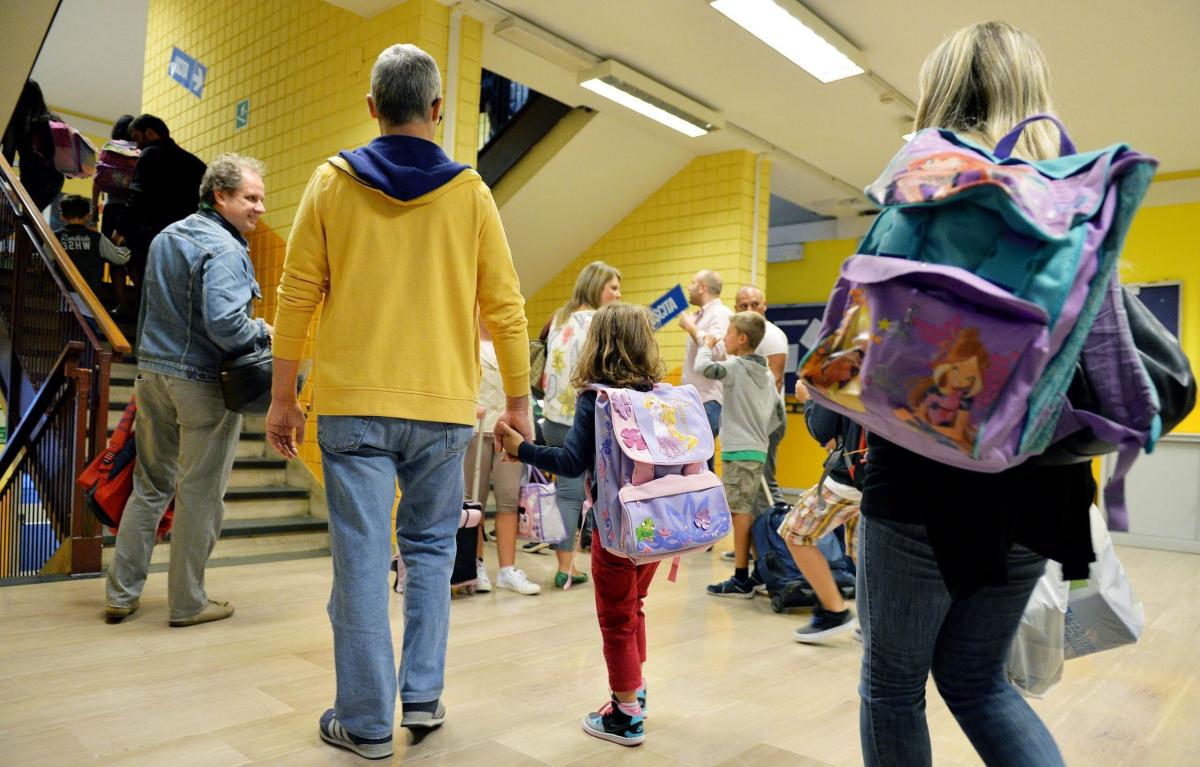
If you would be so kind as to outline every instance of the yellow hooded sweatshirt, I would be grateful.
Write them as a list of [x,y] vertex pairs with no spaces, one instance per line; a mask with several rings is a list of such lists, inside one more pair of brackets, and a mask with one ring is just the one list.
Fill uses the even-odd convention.
[[343,152],[317,168],[304,191],[289,238],[279,289],[273,350],[280,359],[301,359],[313,315],[321,305],[313,371],[314,407],[319,415],[381,416],[473,425],[479,378],[479,343],[476,307],[492,336],[507,396],[529,394],[529,353],[524,301],[496,205],[487,187],[475,170],[450,162],[435,143],[407,136],[382,136],[354,152]]

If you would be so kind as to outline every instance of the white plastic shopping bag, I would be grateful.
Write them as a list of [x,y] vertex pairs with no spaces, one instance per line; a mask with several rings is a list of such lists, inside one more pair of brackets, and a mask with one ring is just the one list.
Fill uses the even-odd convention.
[[1117,556],[1103,516],[1096,506],[1092,506],[1090,514],[1094,550],[1098,559],[1090,567],[1088,581],[1075,581],[1070,584],[1068,607],[1065,618],[1065,658],[1069,659],[1137,642],[1145,626],[1144,608],[1134,593],[1130,582]]
[[1007,669],[1009,680],[1024,693],[1036,697],[1041,697],[1061,679],[1064,660],[1065,616],[1068,606],[1068,584],[1062,580],[1061,564],[1047,560],[1044,574],[1036,584],[1023,614],[1011,648]]

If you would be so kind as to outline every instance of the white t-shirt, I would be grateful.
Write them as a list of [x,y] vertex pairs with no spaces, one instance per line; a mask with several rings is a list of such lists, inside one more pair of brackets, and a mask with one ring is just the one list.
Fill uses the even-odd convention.
[[[764,318],[765,324],[765,332],[762,340],[757,348],[756,353],[768,359],[768,368],[770,368],[769,357],[775,354],[788,354],[788,340],[784,331],[774,324]],[[785,374],[786,372],[786,357],[785,359]]]
[[757,354],[768,358],[772,355],[777,354],[788,354],[788,341],[785,332],[777,326],[769,321],[765,321],[765,332],[762,340],[756,350]]

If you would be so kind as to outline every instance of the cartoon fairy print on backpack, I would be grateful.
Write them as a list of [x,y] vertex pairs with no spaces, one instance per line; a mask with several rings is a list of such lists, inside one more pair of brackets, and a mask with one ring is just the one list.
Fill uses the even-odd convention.
[[848,297],[848,306],[835,332],[818,344],[804,361],[799,374],[810,384],[818,387],[830,398],[851,409],[862,412],[863,408],[861,401],[862,385],[860,374],[864,358],[872,338],[872,321],[863,290],[851,290]]
[[943,343],[938,355],[932,362],[932,376],[919,379],[910,389],[907,407],[896,408],[896,416],[918,429],[927,429],[947,439],[965,452],[970,452],[977,436],[979,425],[972,420],[972,405],[984,388],[984,375],[990,364],[989,352],[981,342],[978,328],[960,328],[949,342]]

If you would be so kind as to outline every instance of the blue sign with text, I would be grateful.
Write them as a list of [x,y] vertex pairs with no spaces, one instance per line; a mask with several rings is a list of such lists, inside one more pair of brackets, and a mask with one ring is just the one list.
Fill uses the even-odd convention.
[[206,83],[207,67],[181,50],[175,47],[172,52],[168,70],[169,76],[178,83],[186,88],[198,98],[202,97],[203,90]]
[[665,324],[685,310],[688,304],[686,296],[681,286],[677,284],[669,291],[651,304],[649,308],[652,316],[652,327],[656,331],[662,328]]

